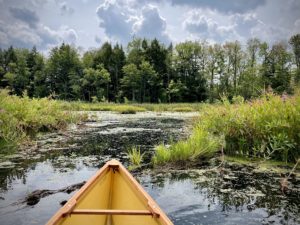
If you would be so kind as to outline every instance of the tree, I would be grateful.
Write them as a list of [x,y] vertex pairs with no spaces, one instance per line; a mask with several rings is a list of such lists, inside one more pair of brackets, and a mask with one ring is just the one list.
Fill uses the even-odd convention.
[[96,68],[97,66],[102,64],[109,72],[111,68],[112,54],[112,47],[110,43],[106,42],[105,42],[100,49],[96,51],[94,59],[94,63],[93,67]]
[[141,81],[140,92],[140,101],[143,102],[147,101],[148,103],[151,99],[151,95],[156,87],[159,79],[157,73],[154,69],[152,65],[147,61],[143,61],[141,64],[140,69],[140,77]]
[[47,79],[49,86],[51,92],[57,94],[59,98],[67,100],[76,99],[80,98],[80,79],[82,75],[82,66],[77,51],[69,45],[63,43],[60,47],[56,47],[51,50],[49,60],[47,64]]
[[224,46],[225,50],[225,54],[227,58],[227,75],[232,82],[233,89],[233,93],[230,94],[232,95],[237,95],[238,82],[240,65],[241,65],[241,61],[243,56],[241,46],[241,44],[237,41],[233,42],[227,42]]
[[224,56],[224,52],[221,46],[222,45],[215,44],[214,46],[210,46],[208,49],[208,63],[207,67],[208,75],[210,80],[209,87],[209,98],[210,102],[213,102],[214,98],[216,98],[217,97],[214,89],[214,85],[216,82],[216,75],[219,75],[217,76],[222,77],[223,73]]
[[182,100],[182,96],[185,91],[188,91],[186,90],[187,88],[181,83],[180,79],[178,82],[176,82],[173,80],[171,80],[168,86],[167,90],[168,98],[168,102],[181,102]]
[[13,81],[13,80],[17,71],[16,72],[17,66],[17,56],[15,50],[11,45],[7,50],[2,52],[2,75],[2,79],[0,80],[1,86],[1,87],[5,87],[10,86],[12,89]]
[[187,91],[184,92],[182,98],[183,101],[200,101],[205,100],[206,96],[206,90],[205,86],[206,84],[204,74],[202,70],[207,66],[200,63],[205,62],[206,65],[206,45],[201,45],[197,42],[188,41],[183,43],[176,45],[173,59],[174,69],[174,82],[178,82],[180,81]]
[[115,101],[120,99],[116,99],[118,98],[118,94],[120,90],[120,81],[123,77],[123,73],[122,69],[126,62],[126,57],[122,47],[118,44],[116,44],[113,49],[112,53],[111,66],[111,86],[112,92],[111,90],[111,95],[110,99],[115,100]]
[[261,44],[260,40],[256,38],[254,38],[247,41],[247,52],[243,55],[241,60],[241,64],[243,64],[243,70],[240,70],[240,76],[239,81],[238,94],[243,96],[245,100],[246,99],[250,99],[249,98],[258,96],[260,94],[259,92],[263,87],[263,86],[260,79],[258,75],[259,69],[257,62],[259,57],[259,53]]
[[[135,64],[131,63],[126,65],[125,65],[122,70],[123,70],[124,76],[121,80],[121,83],[124,90],[129,90],[131,93],[131,97],[132,101],[135,101],[136,99],[136,95],[139,89],[141,81],[141,77],[140,72]],[[129,97],[127,96],[129,95],[125,94],[126,97]]]
[[142,40],[139,38],[135,38],[130,42],[128,43],[127,50],[128,53],[127,58],[127,64],[134,64],[138,67],[145,58],[142,46]]
[[92,101],[92,97],[97,97],[97,99],[103,99],[104,96],[107,100],[108,98],[107,93],[108,95],[108,85],[110,81],[110,76],[109,72],[105,69],[103,65],[99,65],[97,69],[90,68],[84,69],[83,73],[83,77],[81,78],[82,90],[83,94],[88,101]]
[[281,42],[281,43],[274,44],[272,48],[270,53],[271,63],[271,68],[270,72],[274,74],[272,74],[271,87],[278,93],[282,93],[285,91],[290,92],[290,84],[291,76],[290,72],[291,64],[291,55],[287,50],[287,46],[286,44]]
[[291,37],[289,42],[292,46],[294,57],[294,59],[296,67],[295,79],[296,83],[299,83],[300,81],[300,34],[296,34]]
[[26,63],[28,70],[29,74],[28,95],[30,97],[44,97],[48,95],[49,94],[47,91],[46,86],[45,65],[43,56],[37,51],[36,47],[33,47],[31,51],[29,53],[26,58]]

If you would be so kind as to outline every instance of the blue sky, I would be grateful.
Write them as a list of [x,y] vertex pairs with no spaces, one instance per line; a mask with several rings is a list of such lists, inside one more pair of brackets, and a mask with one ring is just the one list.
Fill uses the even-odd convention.
[[212,43],[223,43],[227,41],[239,40],[244,44],[250,37],[257,37],[265,41],[272,42],[287,40],[292,34],[300,33],[300,0],[166,0],[37,0],[0,0],[0,48],[6,48],[11,45],[18,47],[32,48],[34,44],[40,50],[46,52],[52,47],[64,42],[74,45],[82,51],[101,46],[105,41],[116,42],[126,45],[131,40],[133,36],[151,38],[155,37],[166,44],[171,42],[176,43],[188,40],[206,40]]

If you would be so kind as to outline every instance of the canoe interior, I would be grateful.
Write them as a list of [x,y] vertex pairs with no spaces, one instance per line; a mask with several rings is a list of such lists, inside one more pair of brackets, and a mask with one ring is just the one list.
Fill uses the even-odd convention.
[[[87,210],[85,209],[94,210],[122,210],[149,211],[149,207],[148,205],[149,199],[145,196],[141,190],[132,183],[132,179],[128,176],[128,172],[121,168],[117,170],[107,167],[97,179],[94,183],[87,187],[77,200],[76,205],[73,210]],[[59,220],[54,224],[63,225],[81,225],[85,224],[90,225],[167,225],[172,224],[170,221],[166,223],[166,216],[162,215],[158,217],[151,215],[101,215],[71,214],[66,216],[60,216]]]

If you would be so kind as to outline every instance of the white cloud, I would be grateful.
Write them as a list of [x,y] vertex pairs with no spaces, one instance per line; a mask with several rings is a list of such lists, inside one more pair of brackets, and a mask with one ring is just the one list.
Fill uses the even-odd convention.
[[218,21],[214,20],[215,16],[213,15],[217,12],[210,12],[206,14],[203,14],[203,11],[199,10],[191,10],[186,18],[183,22],[183,26],[186,31],[192,34],[193,34],[194,37],[198,37],[198,39],[207,39],[212,41],[213,42],[221,42],[227,40],[234,39],[238,36],[235,29],[235,25],[232,23],[229,25],[225,23],[222,24]]
[[11,45],[18,47],[31,47],[35,44],[41,51],[64,41],[71,44],[83,46],[87,49],[91,47],[97,47],[105,41],[118,42],[125,45],[135,36],[150,38],[157,38],[165,43],[171,40],[176,43],[187,40],[201,40],[205,39],[212,42],[220,42],[236,40],[243,42],[252,37],[256,37],[269,42],[274,42],[284,39],[288,39],[293,34],[300,33],[300,0],[230,0],[226,1],[214,0],[148,0],[102,0],[98,1],[84,0],[79,1],[63,0],[0,0],[0,47],[7,47]]
[[20,22],[16,22],[13,24],[7,24],[0,20],[0,47],[7,47],[12,44],[17,47],[23,47],[30,48],[36,46],[42,49],[48,46],[52,46],[63,42],[71,44],[76,44],[77,34],[75,30],[65,26],[60,27],[58,30],[54,30],[42,24],[37,24],[37,27],[33,29],[25,23]]
[[244,13],[255,9],[260,6],[265,4],[266,0],[200,0],[170,0],[172,4],[177,5],[183,5],[187,6],[191,8],[207,8],[211,9],[216,10],[223,13]]
[[144,38],[152,39],[156,38],[166,44],[170,43],[170,39],[166,31],[166,20],[162,17],[160,15],[157,7],[150,5],[148,5],[144,7],[143,6],[141,19],[136,22],[133,26],[134,32],[136,36]]
[[129,9],[121,5],[115,1],[105,0],[105,2],[98,7],[96,11],[98,17],[100,21],[100,27],[104,29],[106,35],[113,39],[118,40],[124,43],[128,42],[130,39],[132,35],[132,27],[134,23],[134,18],[130,13]]
[[111,39],[125,44],[132,39],[133,36],[149,38],[157,38],[161,41],[165,42],[169,42],[171,40],[167,34],[166,29],[167,24],[165,19],[160,15],[158,8],[152,5],[148,5],[144,6],[141,11],[139,8],[133,8],[133,6],[137,6],[134,1],[119,1],[107,0],[97,8],[97,15],[100,21],[100,27],[103,28],[107,36]]

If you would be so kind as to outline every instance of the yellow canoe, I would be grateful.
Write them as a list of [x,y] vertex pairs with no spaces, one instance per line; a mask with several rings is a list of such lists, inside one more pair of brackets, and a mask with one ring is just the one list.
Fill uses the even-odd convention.
[[115,160],[111,160],[104,165],[59,211],[48,221],[47,225],[131,225],[174,225],[159,207],[155,201],[147,194],[139,184],[119,161]]

